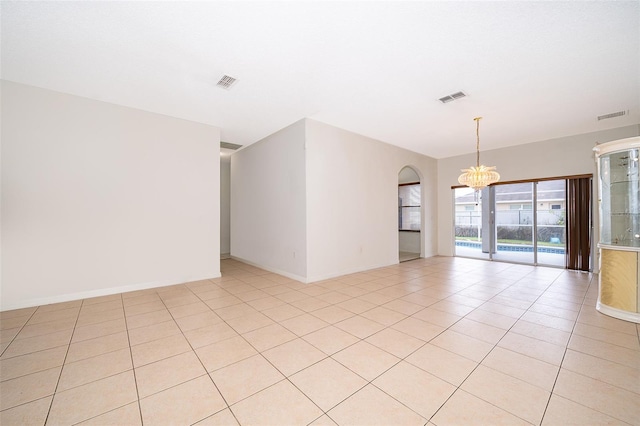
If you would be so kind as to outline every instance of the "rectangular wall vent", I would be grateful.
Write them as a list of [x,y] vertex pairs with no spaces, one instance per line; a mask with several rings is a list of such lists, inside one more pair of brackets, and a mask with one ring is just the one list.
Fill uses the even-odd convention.
[[451,102],[453,101],[467,96],[464,92],[460,91],[441,98],[439,100],[440,102],[445,103]]
[[235,144],[221,141],[220,143],[220,147],[223,148],[234,150],[236,150],[242,147],[242,145]]
[[597,117],[598,121],[626,115],[626,111],[620,111],[612,113],[603,115]]
[[231,87],[237,80],[237,79],[227,75],[223,75],[217,83],[217,86],[227,90],[231,88]]

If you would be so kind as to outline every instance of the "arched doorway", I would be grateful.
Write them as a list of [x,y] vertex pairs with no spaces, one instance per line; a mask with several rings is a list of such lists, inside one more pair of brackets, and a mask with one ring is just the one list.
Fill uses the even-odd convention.
[[421,194],[421,182],[420,177],[416,171],[410,166],[406,166],[400,170],[398,177],[398,221],[399,261],[402,262],[419,258],[421,257],[421,237],[422,217]]

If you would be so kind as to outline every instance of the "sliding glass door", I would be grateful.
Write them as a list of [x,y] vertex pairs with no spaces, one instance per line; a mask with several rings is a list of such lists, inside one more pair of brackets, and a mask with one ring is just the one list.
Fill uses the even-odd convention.
[[467,187],[454,189],[455,211],[455,253],[457,256],[490,259],[490,249],[487,248],[487,243],[490,243],[490,236],[486,236],[483,243],[483,228],[485,231],[489,228],[483,225],[483,192],[478,193]]
[[535,262],[534,239],[534,233],[535,213],[533,208],[534,204],[534,186],[532,182],[523,183],[507,184],[490,187],[490,191],[495,191],[495,221],[498,249],[492,258],[496,260],[531,264]]
[[537,188],[536,229],[537,264],[565,267],[567,246],[566,231],[567,218],[566,213],[567,198],[566,189],[566,179],[557,180],[541,181],[536,183]]
[[455,218],[455,255],[537,265],[565,266],[566,238],[566,179],[499,184],[489,187],[476,194],[468,188],[454,188]]

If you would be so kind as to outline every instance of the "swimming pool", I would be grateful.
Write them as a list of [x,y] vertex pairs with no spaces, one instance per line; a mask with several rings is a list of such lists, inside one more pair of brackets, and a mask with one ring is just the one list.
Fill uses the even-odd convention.
[[[497,248],[498,251],[518,252],[533,252],[533,245],[504,244],[498,243]],[[537,249],[538,253],[565,254],[565,249],[561,247],[538,246]],[[481,242],[465,241],[456,241],[455,245],[461,247],[465,247],[481,249]]]

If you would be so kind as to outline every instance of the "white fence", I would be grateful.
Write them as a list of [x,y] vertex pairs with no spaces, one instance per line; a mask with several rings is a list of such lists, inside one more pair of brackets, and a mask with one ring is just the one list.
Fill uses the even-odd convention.
[[[506,226],[529,225],[533,224],[533,211],[529,210],[502,210],[496,212],[496,222],[497,226]],[[565,210],[544,210],[537,212],[538,225],[555,225],[564,226],[565,220]],[[480,212],[471,211],[469,212],[456,212],[455,217],[455,226],[482,226],[482,217]]]

